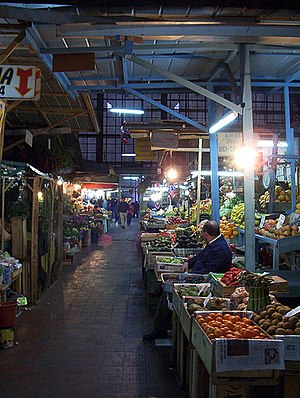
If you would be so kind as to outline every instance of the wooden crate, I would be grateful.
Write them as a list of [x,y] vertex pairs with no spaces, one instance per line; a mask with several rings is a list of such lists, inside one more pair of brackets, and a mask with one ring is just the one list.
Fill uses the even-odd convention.
[[279,293],[283,294],[288,293],[288,281],[276,275],[273,275],[272,278],[273,282],[270,285],[270,289],[269,287],[270,293]]
[[280,395],[284,398],[289,398],[300,397],[300,361],[294,362],[296,361],[285,361],[285,370],[281,372],[280,376],[281,380],[281,383],[283,387],[282,395]]
[[26,218],[21,216],[19,217],[12,217],[11,220],[11,229],[12,251],[12,256],[18,259],[24,259],[27,255],[27,227]]
[[[212,275],[212,282],[214,285],[213,291],[215,295],[222,297],[229,298],[235,290],[240,285],[232,286],[227,286],[220,280],[222,276],[218,276]],[[273,281],[270,285],[270,293],[275,294],[279,294],[279,293],[283,294],[288,292],[288,281],[276,275],[272,275],[274,276],[271,276]]]
[[190,340],[191,342],[192,323],[192,319],[193,317],[188,313],[187,308],[184,302],[182,300],[181,302],[180,310],[179,315],[179,317],[181,324],[183,330],[189,342]]
[[172,300],[173,312],[174,310],[177,315],[179,318],[180,313],[181,303],[182,301],[178,294],[178,292],[174,289],[173,288]]
[[145,266],[147,268],[154,269],[156,262],[156,256],[173,256],[173,255],[171,251],[166,252],[148,251],[147,250],[145,257],[146,257]]

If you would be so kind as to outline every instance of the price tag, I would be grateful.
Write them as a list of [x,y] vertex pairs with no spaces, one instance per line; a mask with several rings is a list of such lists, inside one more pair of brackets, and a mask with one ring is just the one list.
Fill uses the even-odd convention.
[[206,307],[209,301],[212,297],[212,295],[210,292],[209,294],[204,301],[203,306]]
[[286,217],[284,216],[286,215],[280,214],[276,227],[277,229],[281,228],[284,222]]
[[266,216],[264,215],[262,215],[259,226],[260,229],[263,228],[265,221]]
[[297,307],[293,309],[283,316],[286,317],[290,317],[292,316],[300,313],[300,306],[297,306]]

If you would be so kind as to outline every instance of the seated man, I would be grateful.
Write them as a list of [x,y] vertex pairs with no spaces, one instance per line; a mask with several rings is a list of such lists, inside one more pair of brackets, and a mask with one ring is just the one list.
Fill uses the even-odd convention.
[[[183,265],[183,270],[201,274],[209,274],[210,272],[221,273],[225,273],[230,269],[232,260],[232,253],[225,239],[220,233],[218,222],[208,220],[204,224],[202,230],[202,237],[207,243],[206,247],[200,253],[188,260]],[[158,338],[166,338],[168,335],[167,331],[171,321],[172,315],[172,311],[169,310],[167,304],[167,294],[163,293],[154,318],[153,331],[149,334],[143,336],[143,341],[153,341]]]

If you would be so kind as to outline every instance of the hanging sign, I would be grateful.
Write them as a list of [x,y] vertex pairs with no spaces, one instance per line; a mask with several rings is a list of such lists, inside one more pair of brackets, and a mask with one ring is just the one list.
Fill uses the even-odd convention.
[[33,145],[33,134],[28,130],[26,130],[25,137],[25,141],[28,145],[32,147]]
[[218,156],[222,157],[229,156],[233,156],[234,153],[236,149],[242,142],[242,133],[236,132],[219,132],[218,135]]
[[135,151],[136,155],[135,160],[138,161],[154,161],[156,160],[156,156],[155,152],[151,150],[151,143],[150,138],[146,138],[140,139],[142,138],[138,139],[135,139]]
[[39,99],[40,94],[41,80],[41,74],[40,69],[33,66],[5,65],[0,66],[0,99],[24,99],[28,100],[32,99],[36,100]]

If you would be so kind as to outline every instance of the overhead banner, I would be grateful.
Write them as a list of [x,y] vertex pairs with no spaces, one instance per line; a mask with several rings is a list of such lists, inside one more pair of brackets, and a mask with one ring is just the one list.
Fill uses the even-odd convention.
[[234,153],[238,146],[242,144],[242,133],[236,132],[219,132],[218,135],[218,156],[223,157],[229,156],[233,156]]
[[10,100],[18,99],[16,100],[24,99],[28,100],[32,99],[36,100],[39,99],[40,94],[41,80],[41,74],[40,69],[32,66],[6,65],[0,66],[0,99],[12,99]]
[[151,143],[150,138],[141,138],[139,139],[135,139],[135,151],[136,155],[135,160],[138,161],[154,161],[156,160],[156,156],[155,152],[151,150]]

